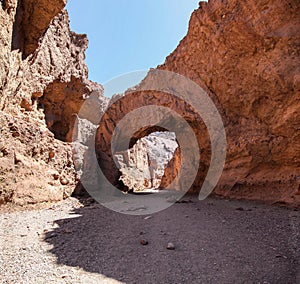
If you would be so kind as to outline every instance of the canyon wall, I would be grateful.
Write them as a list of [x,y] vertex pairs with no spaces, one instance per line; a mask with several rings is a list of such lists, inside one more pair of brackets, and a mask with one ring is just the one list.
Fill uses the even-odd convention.
[[[187,35],[175,50],[158,69],[175,72],[193,80],[207,92],[217,107],[224,123],[227,137],[227,156],[225,169],[215,192],[223,196],[300,204],[299,174],[300,170],[300,111],[300,4],[298,0],[264,0],[260,1],[212,0],[199,3],[199,8],[192,14]],[[84,60],[88,41],[86,35],[79,35],[70,31],[68,14],[64,9],[66,1],[1,0],[0,12],[0,203],[10,202],[21,204],[60,200],[70,196],[79,182],[73,163],[80,166],[83,154],[72,153],[71,144],[74,123],[80,108],[88,97],[96,93],[100,100],[99,114],[103,112],[109,99],[103,98],[103,87],[88,80],[88,70]],[[166,93],[142,91],[153,84],[155,73],[151,72],[136,89],[112,101],[97,130],[96,147],[99,163],[107,177],[113,183],[117,184],[121,175],[113,161],[110,143],[115,126],[125,115],[140,106],[157,105],[172,109],[187,121],[193,130],[200,147],[201,160],[192,191],[197,192],[201,187],[210,164],[211,150],[208,132],[201,118],[190,105]],[[156,131],[164,131],[169,129],[153,125],[137,131],[131,138],[131,147],[139,139]],[[168,185],[178,171],[182,160],[176,154],[163,179]],[[147,115],[159,125],[168,125],[171,114],[167,118],[154,112]],[[191,152],[184,158],[194,165],[195,153]],[[94,125],[86,120],[87,129],[95,129]],[[119,151],[126,150],[127,145],[119,145]],[[179,122],[175,127],[181,130]]]
[[238,197],[295,203],[300,202],[300,151],[300,2],[296,0],[285,1],[275,0],[254,1],[222,0],[211,0],[207,3],[200,1],[200,8],[193,13],[190,21],[188,34],[160,68],[181,74],[192,79],[208,91],[219,110],[225,125],[228,145],[225,171],[215,192],[231,197]]
[[81,105],[91,92],[99,92],[100,96],[103,90],[101,86],[88,80],[88,70],[84,60],[84,53],[88,45],[87,35],[79,35],[70,31],[68,13],[63,9],[67,1],[62,0],[49,1],[43,0],[34,1],[30,0],[2,0],[0,10],[0,118],[0,203],[12,202],[18,204],[57,201],[67,197],[72,193],[77,183],[76,173],[74,169],[71,146],[72,126]]

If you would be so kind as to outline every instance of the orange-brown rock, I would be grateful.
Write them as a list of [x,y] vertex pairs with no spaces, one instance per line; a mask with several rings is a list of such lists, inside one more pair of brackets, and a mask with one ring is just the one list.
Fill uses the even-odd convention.
[[159,68],[172,71],[187,76],[208,89],[223,118],[226,128],[228,144],[226,167],[216,192],[229,197],[239,197],[277,201],[285,201],[289,203],[300,203],[299,187],[300,179],[300,65],[300,2],[296,0],[287,1],[273,0],[258,1],[218,0],[207,2],[202,2],[200,8],[194,12],[191,18],[187,36],[183,39],[178,47]]
[[[185,102],[167,93],[152,91],[141,91],[145,86],[152,87],[152,77],[151,71],[147,78],[133,91],[128,91],[125,96],[114,97],[101,120],[96,135],[96,151],[99,164],[106,178],[114,185],[119,185],[119,179],[121,174],[114,162],[113,154],[128,149],[126,141],[130,140],[129,147],[131,147],[140,139],[154,132],[161,131],[167,131],[174,132],[177,138],[185,135],[183,122],[173,115],[176,113],[188,123],[193,130],[198,142],[200,146],[199,153],[193,152],[194,148],[186,151],[184,157],[186,161],[184,167],[187,171],[184,177],[185,182],[179,182],[176,176],[171,189],[176,189],[188,190],[185,185],[189,183],[189,179],[193,183],[194,179],[193,172],[188,171],[189,168],[195,168],[199,160],[195,160],[200,153],[201,157],[199,168],[195,169],[197,174],[196,178],[194,192],[203,183],[207,170],[207,166],[209,163],[211,152],[208,134],[199,114],[195,113],[194,109]],[[123,119],[126,115],[132,113],[134,110],[148,106],[153,106],[144,110],[137,116],[133,116],[127,123],[122,125],[122,133],[116,138],[117,144],[112,143],[115,128]],[[176,167],[169,168],[169,166],[162,180],[164,187],[167,187],[179,171]],[[138,128],[141,119],[149,123],[131,135],[132,128]],[[174,162],[178,167],[182,166],[182,161],[178,154],[180,154],[181,148],[174,158]],[[161,112],[154,107],[160,107],[164,107]],[[189,139],[185,139],[185,143],[190,144]],[[183,146],[178,143],[180,147]]]
[[[20,49],[23,53],[23,58],[33,53],[37,49],[39,45],[39,41],[43,35],[47,30],[54,16],[60,13],[66,4],[67,0],[56,0],[52,1],[38,0],[25,0],[17,2],[16,12],[13,32],[12,47],[14,49]],[[10,9],[14,6],[13,1],[9,0],[5,0],[3,6],[5,10]]]
[[181,163],[181,157],[180,148],[178,147],[175,151],[173,157],[166,168],[165,169],[164,174],[161,181],[160,187],[163,188],[167,188],[179,174],[179,171]]
[[[300,204],[299,176],[300,168],[300,61],[300,2],[296,0],[287,1],[273,0],[255,1],[219,0],[200,2],[200,8],[194,11],[190,21],[188,34],[175,50],[158,69],[176,72],[193,80],[207,91],[217,107],[225,125],[228,146],[225,170],[215,192],[224,196]],[[127,95],[110,107],[98,129],[96,146],[98,150],[99,162],[108,177],[113,183],[119,174],[111,164],[110,141],[113,129],[123,116],[138,107],[151,104],[162,105],[175,109],[192,125],[204,154],[200,164],[201,168],[193,187],[199,190],[209,165],[208,136],[202,137],[201,118],[197,117],[184,104],[162,94],[136,91],[134,95]],[[137,134],[137,138],[150,134],[145,131]],[[151,84],[151,73],[143,82]],[[149,132],[157,130],[148,128]]]

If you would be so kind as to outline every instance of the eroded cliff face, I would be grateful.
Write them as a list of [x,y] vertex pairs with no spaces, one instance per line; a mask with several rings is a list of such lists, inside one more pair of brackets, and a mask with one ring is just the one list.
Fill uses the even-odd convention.
[[12,0],[3,0],[0,9],[0,56],[1,60],[0,71],[0,123],[1,127],[0,142],[0,203],[9,202],[20,204],[60,200],[69,196],[73,191],[77,182],[73,162],[70,142],[72,138],[72,125],[81,105],[91,92],[102,92],[102,86],[87,80],[88,71],[84,61],[88,41],[86,35],[79,35],[70,31],[68,14],[63,9],[67,1],[60,0],[50,1],[42,0],[36,1],[26,0],[22,1]]
[[228,143],[227,157],[225,170],[216,192],[220,194],[232,197],[242,197],[275,201],[300,202],[300,197],[300,154],[300,42],[300,2],[296,0],[287,1],[271,0],[258,1],[218,0],[201,3],[199,9],[194,12],[191,18],[188,34],[182,41],[178,47],[159,68],[176,72],[192,79],[210,91],[211,95],[221,114],[225,124]]
[[[211,0],[207,3],[199,2],[200,6],[192,15],[187,35],[175,50],[158,69],[176,72],[193,80],[205,90],[215,103],[224,122],[228,143],[225,169],[215,192],[223,196],[300,204],[299,176],[300,168],[300,133],[299,129],[300,110],[300,2],[296,0],[287,1],[273,0],[256,1],[220,0]],[[163,105],[176,111],[190,123],[197,137],[201,150],[200,168],[192,190],[198,191],[201,187],[210,162],[209,137],[205,133],[201,119],[185,104],[163,94],[141,91],[137,87],[135,95],[130,92],[109,108],[98,130],[96,146],[100,163],[110,181],[116,182],[117,170],[112,164],[110,149],[111,131],[124,115],[136,108],[152,104]],[[150,73],[139,87],[147,85],[151,90],[152,74]],[[150,133],[146,131],[137,134],[138,139]],[[163,118],[157,117],[157,124],[162,123]],[[158,114],[153,112],[149,117],[154,117]]]

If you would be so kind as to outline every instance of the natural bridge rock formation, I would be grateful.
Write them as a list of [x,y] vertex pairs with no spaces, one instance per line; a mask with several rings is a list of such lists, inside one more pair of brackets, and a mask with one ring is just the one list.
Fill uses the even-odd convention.
[[[192,15],[187,36],[182,40],[177,48],[158,69],[172,71],[191,79],[204,89],[216,105],[224,122],[228,145],[225,169],[215,192],[224,196],[300,204],[299,174],[300,170],[300,111],[300,2],[296,0],[265,0],[261,1],[211,0],[207,3],[200,1],[200,6]],[[88,41],[85,35],[78,35],[70,31],[67,12],[62,10],[66,1],[1,0],[0,12],[0,202],[31,203],[59,200],[70,195],[78,182],[73,163],[79,168],[88,165],[81,163],[89,144],[81,145],[73,156],[70,142],[73,136],[73,126],[82,105],[91,94],[96,94],[99,100],[99,116],[105,108],[108,100],[102,96],[102,87],[88,80],[88,71],[84,61]],[[96,135],[96,148],[99,164],[109,181],[114,184],[119,184],[120,172],[114,163],[111,142],[116,127],[123,117],[137,108],[151,105],[165,108],[165,117],[153,111],[147,114],[152,123],[136,131],[129,139],[129,145],[117,144],[114,151],[123,151],[133,146],[137,140],[157,131],[169,131],[169,125],[178,138],[181,134],[181,122],[176,120],[171,123],[175,112],[187,121],[193,131],[200,148],[199,153],[187,150],[184,155],[189,167],[197,172],[196,178],[192,180],[192,191],[199,191],[209,168],[212,153],[208,131],[193,106],[165,92],[145,91],[145,86],[154,87],[153,75],[152,70],[138,87],[112,100],[100,123],[83,119],[78,122],[87,126],[82,133],[74,133],[82,137],[90,137],[90,132],[98,128]],[[175,174],[187,168],[186,161],[175,158],[172,162],[174,166],[168,168],[162,182],[165,186],[170,185]],[[186,174],[185,181],[192,179],[192,175]],[[196,154],[200,154],[201,160],[197,161]],[[189,183],[176,184],[183,187]]]
[[[101,120],[96,135],[96,152],[99,164],[108,181],[114,185],[120,185],[119,180],[121,173],[114,161],[113,155],[121,151],[125,151],[132,147],[138,140],[154,132],[161,131],[175,132],[177,138],[182,138],[178,143],[181,150],[185,145],[184,161],[179,159],[175,154],[176,159],[173,161],[176,166],[174,170],[166,171],[163,181],[164,186],[169,185],[174,177],[174,172],[179,173],[181,170],[185,172],[184,179],[174,183],[170,189],[179,189],[187,191],[194,181],[194,192],[203,183],[209,163],[211,151],[208,134],[200,116],[194,110],[192,106],[172,95],[163,92],[151,91],[143,91],[148,85],[151,90],[152,80],[151,71],[149,75],[138,87],[123,96],[113,98],[109,106]],[[121,126],[122,132],[118,134],[114,135],[115,128],[122,122],[125,116],[135,111],[138,108],[139,113]],[[185,124],[188,124],[200,147],[189,147],[191,137]],[[140,126],[140,121],[146,121],[146,125]],[[197,156],[201,155],[200,164]],[[138,129],[132,134],[132,129]],[[194,177],[194,170],[196,173]]]
[[[167,57],[166,62],[157,68],[178,73],[192,79],[208,93],[219,110],[225,125],[228,146],[225,170],[216,189],[216,193],[230,197],[286,202],[295,204],[300,202],[299,174],[300,170],[300,138],[299,134],[300,108],[299,94],[300,90],[300,2],[296,0],[287,1],[273,0],[260,1],[212,0],[207,3],[200,1],[200,8],[194,12],[191,18],[188,33],[173,53]],[[196,134],[202,153],[198,176],[194,184],[194,189],[199,190],[210,162],[209,137],[203,133],[205,127],[201,126],[201,118],[196,116],[191,107],[164,94],[145,92],[138,93],[138,87],[135,94],[130,92],[110,107],[98,129],[96,146],[98,150],[100,164],[110,181],[116,183],[120,174],[111,162],[110,143],[113,129],[122,118],[133,109],[151,104],[162,105],[175,110],[190,123]],[[147,131],[136,133],[138,139],[157,129],[149,126]],[[151,84],[151,72],[142,84]],[[162,123],[158,117],[157,124]]]

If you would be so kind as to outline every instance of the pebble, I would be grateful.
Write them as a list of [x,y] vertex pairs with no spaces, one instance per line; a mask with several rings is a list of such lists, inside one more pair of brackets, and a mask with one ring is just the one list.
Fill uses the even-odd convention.
[[53,176],[54,180],[58,180],[59,178],[59,174],[58,173],[54,173]]
[[142,239],[141,241],[140,239],[140,244],[144,246],[148,245],[150,243],[146,240]]
[[52,150],[50,150],[49,155],[49,159],[53,159],[55,156],[55,152]]
[[169,244],[168,242],[167,249],[170,250],[175,250],[175,245],[174,244],[170,242]]

